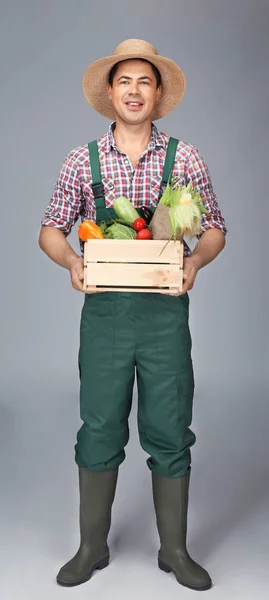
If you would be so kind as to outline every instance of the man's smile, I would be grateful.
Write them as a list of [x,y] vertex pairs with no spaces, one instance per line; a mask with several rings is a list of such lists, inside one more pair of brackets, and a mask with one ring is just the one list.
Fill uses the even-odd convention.
[[143,103],[139,101],[134,101],[128,100],[130,101],[125,102],[125,104],[129,110],[138,110],[143,107]]

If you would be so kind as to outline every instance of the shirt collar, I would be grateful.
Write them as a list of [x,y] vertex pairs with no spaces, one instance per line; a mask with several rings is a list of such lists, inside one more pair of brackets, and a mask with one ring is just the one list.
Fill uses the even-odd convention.
[[[165,148],[165,137],[157,128],[153,122],[152,125],[152,132],[150,140],[148,145],[146,151],[154,150],[158,147]],[[115,128],[115,121],[109,126],[109,130],[103,139],[102,149],[105,153],[109,153],[112,149],[117,150],[117,148],[113,132]]]

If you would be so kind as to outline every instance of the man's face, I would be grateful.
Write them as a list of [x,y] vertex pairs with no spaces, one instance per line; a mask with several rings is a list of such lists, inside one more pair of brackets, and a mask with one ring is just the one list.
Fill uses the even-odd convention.
[[112,103],[118,118],[129,124],[139,124],[151,119],[152,112],[161,94],[161,87],[157,88],[156,79],[151,65],[139,60],[127,60],[119,64],[113,82],[112,86],[108,85],[108,95]]

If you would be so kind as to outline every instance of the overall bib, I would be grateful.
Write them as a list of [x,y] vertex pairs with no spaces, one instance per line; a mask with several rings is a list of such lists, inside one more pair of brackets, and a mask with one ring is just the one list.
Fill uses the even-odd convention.
[[[161,476],[173,478],[184,476],[190,467],[191,457],[190,447],[195,443],[195,436],[191,429],[194,383],[191,353],[191,339],[188,322],[189,312],[189,294],[177,297],[164,294],[135,292],[104,292],[93,294],[86,294],[81,316],[79,359],[80,385],[80,413],[83,424],[77,435],[76,454],[76,464],[90,471],[106,471],[116,469],[125,459],[124,449],[129,439],[128,417],[131,411],[134,380],[137,374],[138,406],[137,420],[140,444],[149,457],[146,462],[150,470]],[[116,218],[114,210],[106,207],[101,180],[97,143],[89,143],[93,184],[96,206],[96,223]],[[171,139],[166,158],[163,179],[163,184],[172,170],[177,140]]]

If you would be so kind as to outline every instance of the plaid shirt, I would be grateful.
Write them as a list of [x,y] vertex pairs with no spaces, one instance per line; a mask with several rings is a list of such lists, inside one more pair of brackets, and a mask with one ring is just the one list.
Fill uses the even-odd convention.
[[[112,207],[114,199],[120,196],[125,196],[137,207],[146,206],[157,207],[162,177],[163,169],[169,137],[160,131],[152,123],[152,134],[148,145],[140,159],[135,169],[127,156],[119,151],[115,142],[112,123],[107,134],[103,135],[98,142],[102,181],[105,193],[105,199],[107,207]],[[68,235],[78,218],[95,220],[96,214],[94,198],[91,186],[92,181],[88,150],[87,145],[75,149],[69,153],[64,162],[55,186],[55,190],[43,217],[41,224],[58,228]],[[208,168],[198,150],[188,143],[179,140],[173,172],[173,176],[179,180],[179,185],[186,185],[191,181],[200,192],[205,208],[210,211],[210,215],[202,215],[200,234],[211,228],[218,228],[226,234],[225,222],[222,216],[214,193]],[[185,256],[190,254],[190,250],[185,243]]]

